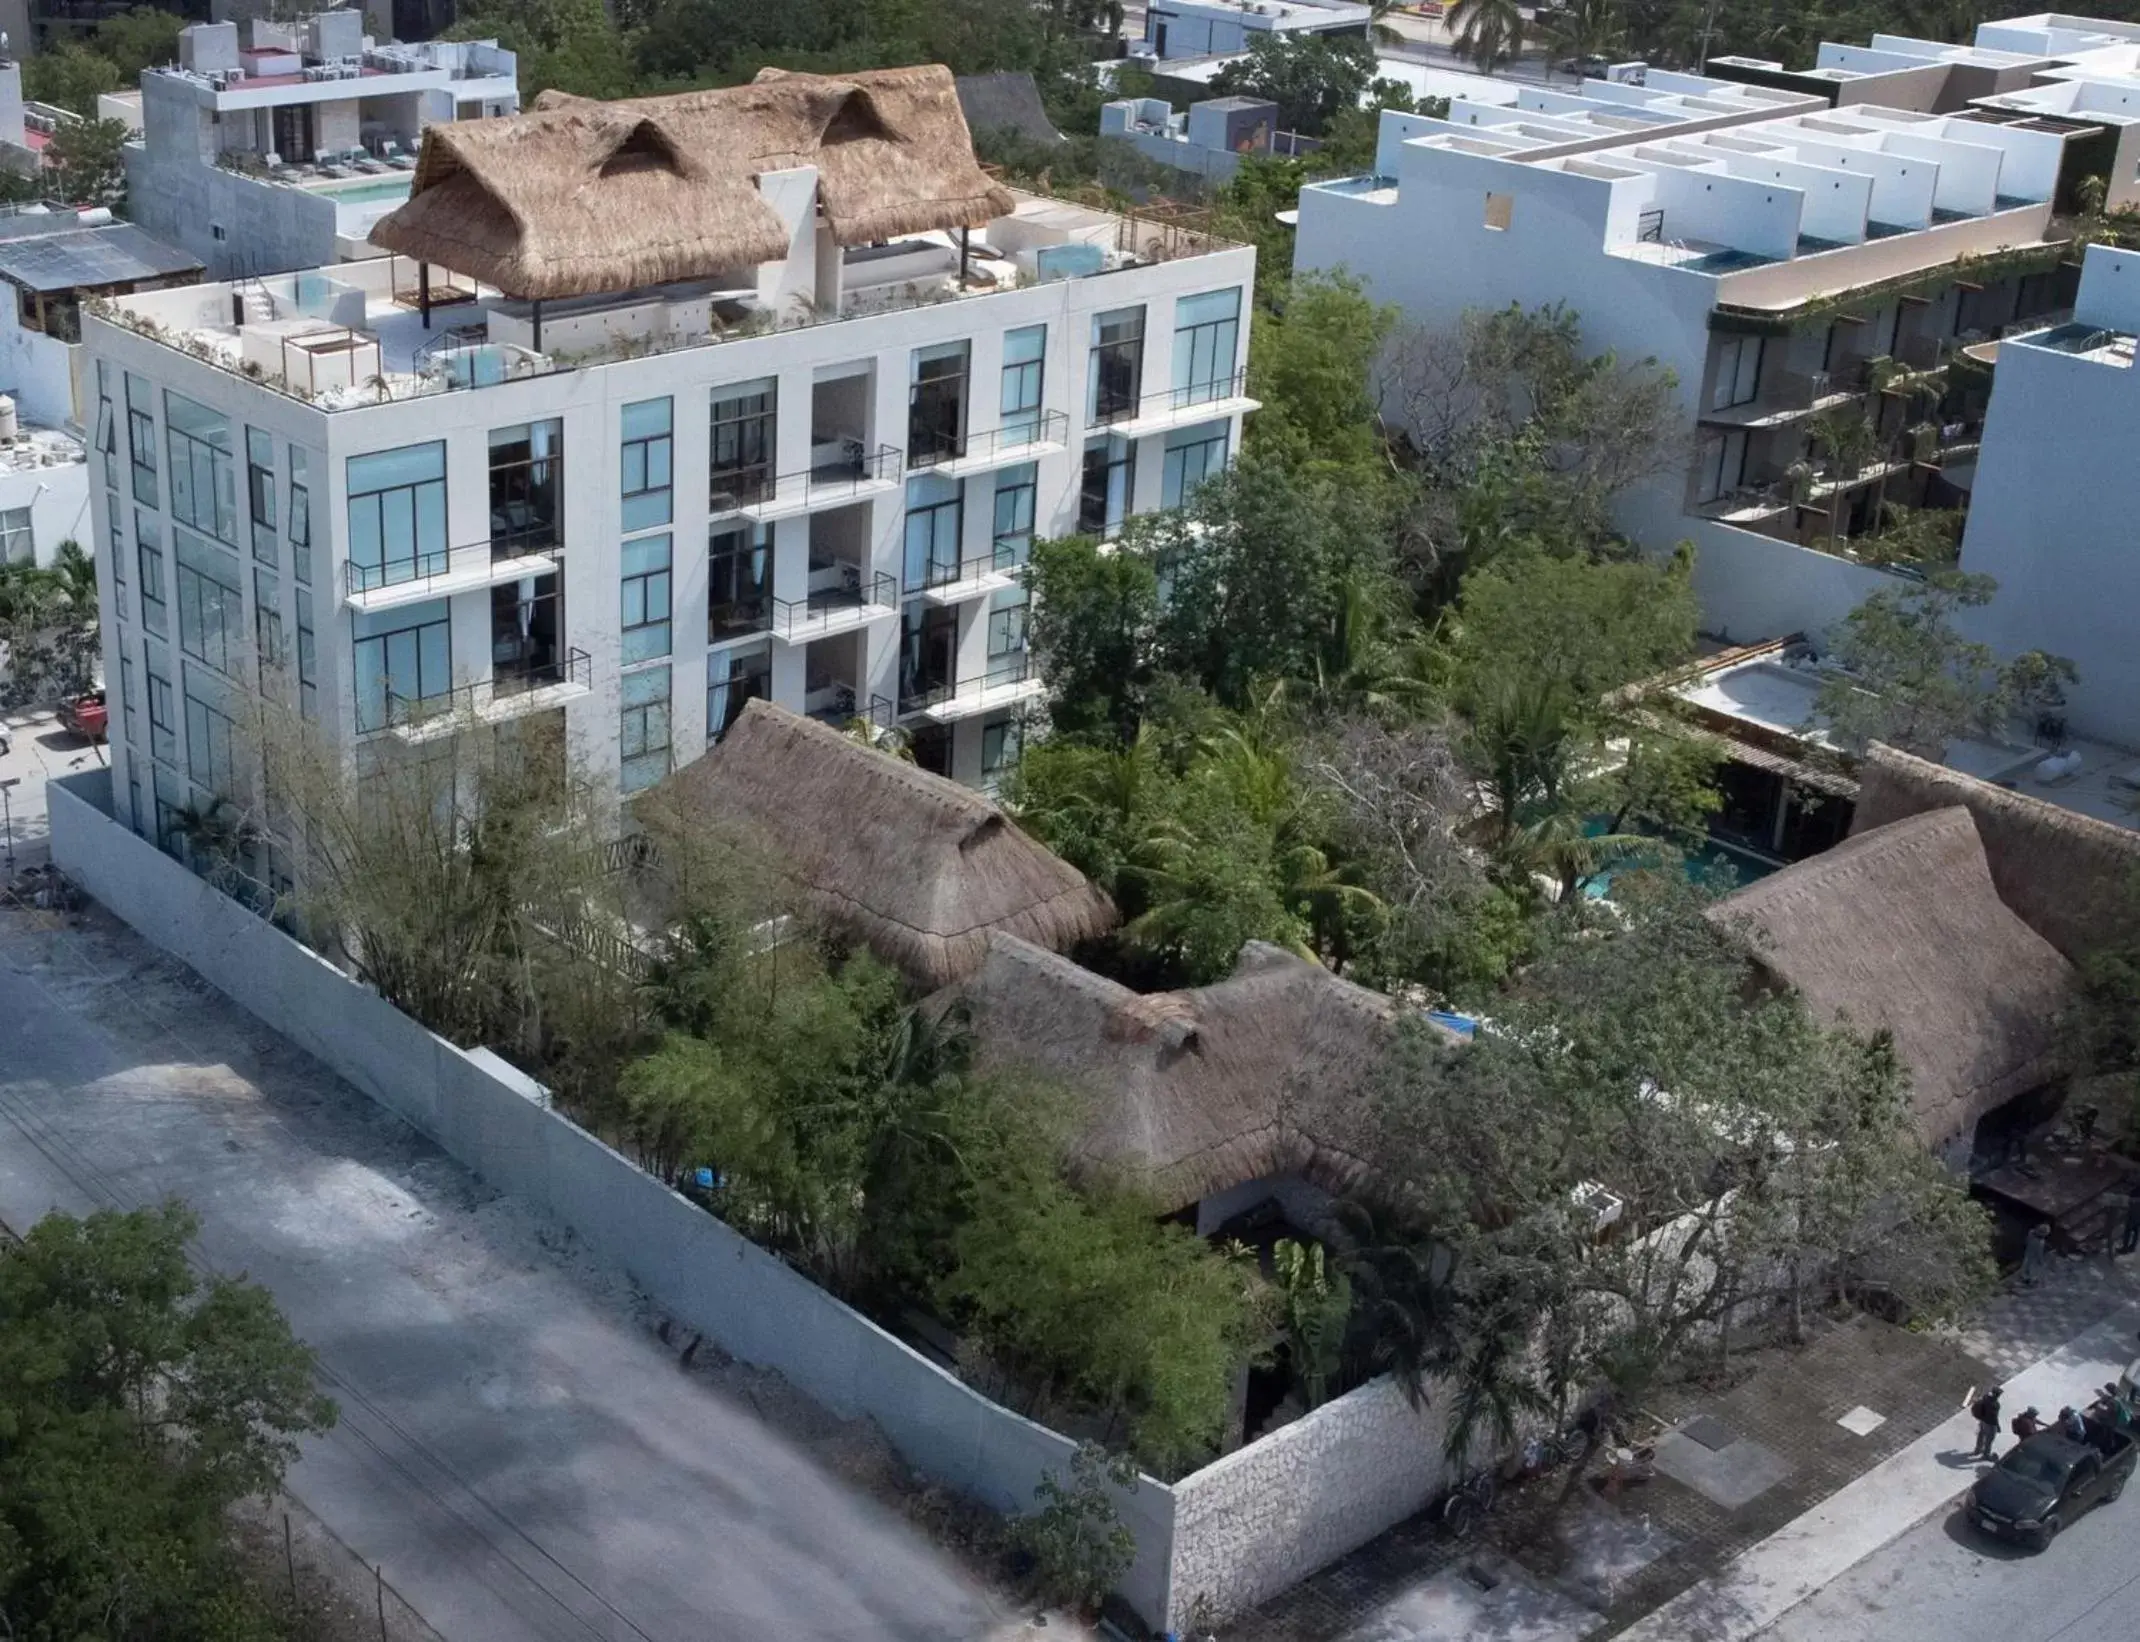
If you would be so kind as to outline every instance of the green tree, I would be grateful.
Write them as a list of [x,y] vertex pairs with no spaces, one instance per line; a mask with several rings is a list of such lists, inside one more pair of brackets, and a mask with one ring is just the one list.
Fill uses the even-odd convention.
[[[1429,1335],[1403,1355],[1456,1378],[1451,1451],[1522,1409],[1560,1407],[1574,1388],[1606,1381],[1631,1396],[1693,1354],[1726,1350],[1739,1317],[1787,1313],[1874,1275],[1910,1306],[1934,1313],[1979,1291],[1989,1272],[1987,1219],[1920,1141],[1893,1046],[1817,1025],[1799,998],[1762,990],[1738,937],[1713,925],[1694,896],[1659,879],[1648,894],[1627,894],[1619,933],[1565,943],[1496,1007],[1497,1029],[1456,1050],[1408,1027],[1380,1074],[1373,1159],[1379,1178],[1405,1183],[1406,1204],[1381,1242],[1414,1250],[1413,1265],[1443,1280]],[[1619,1205],[1614,1237],[1598,1237],[1599,1188]]]
[[551,89],[600,100],[628,96],[636,89],[633,62],[635,35],[613,23],[601,0],[478,0],[477,4],[462,10],[447,37],[458,39],[493,38],[518,55],[521,92],[530,101],[542,90]]
[[23,64],[24,93],[28,98],[62,107],[88,120],[95,120],[98,95],[119,90],[124,82],[119,68],[110,58],[92,49],[69,42],[31,56]]
[[0,681],[0,705],[55,702],[90,690],[101,654],[95,565],[76,542],[62,541],[53,565],[41,567],[24,561],[0,566],[0,651],[7,658],[7,677]]
[[1152,647],[1159,607],[1157,578],[1147,555],[1105,551],[1089,536],[1035,542],[1027,572],[1031,601],[1028,631],[1029,651],[1048,685],[1049,722],[1058,734],[1098,734],[1126,740],[1135,735],[1152,682]]
[[184,1642],[266,1642],[272,1627],[244,1588],[228,1544],[225,1512],[238,1501],[273,1491],[297,1451],[297,1438],[332,1426],[335,1406],[314,1388],[314,1363],[263,1289],[242,1281],[196,1276],[185,1252],[198,1223],[182,1206],[73,1218],[48,1214],[17,1246],[0,1245],[0,1633],[22,1638],[168,1638]]
[[1516,59],[1522,53],[1528,22],[1515,0],[1451,0],[1443,15],[1454,28],[1453,42],[1457,53],[1472,61],[1481,72],[1488,73]]
[[1388,486],[1390,473],[1371,392],[1376,361],[1395,323],[1395,309],[1369,300],[1359,283],[1346,276],[1304,275],[1273,291],[1270,311],[1258,315],[1250,338],[1249,385],[1264,407],[1247,423],[1243,453],[1298,469],[1341,470],[1350,481],[1376,489]]
[[2056,709],[2078,673],[2069,659],[2031,650],[2003,663],[1989,646],[1964,638],[1954,624],[1959,612],[1988,605],[1997,590],[1993,579],[1947,571],[1869,594],[1831,633],[1828,658],[1840,669],[1825,676],[1815,703],[1816,716],[1840,745],[1855,753],[1876,740],[1938,761],[1950,740],[1969,735],[2000,736],[2016,713]]
[[1541,8],[1536,14],[1536,31],[1541,44],[1547,48],[1549,63],[1618,57],[1627,47],[1626,21],[1620,0],[1564,0],[1551,10]]
[[125,125],[117,120],[86,120],[82,123],[60,126],[45,150],[45,173],[51,180],[50,192],[72,203],[117,207],[123,205],[126,189],[123,149],[130,136]]
[[1067,1481],[1052,1469],[1044,1472],[1035,1492],[1037,1508],[1012,1524],[1012,1540],[1033,1558],[1036,1590],[1044,1602],[1069,1604],[1083,1612],[1094,1612],[1128,1570],[1135,1556],[1135,1538],[1120,1520],[1115,1496],[1136,1490],[1140,1480],[1134,1463],[1127,1455],[1111,1454],[1098,1444],[1082,1443],[1073,1454]]
[[146,6],[139,6],[99,22],[92,37],[94,50],[112,63],[122,85],[135,84],[143,70],[177,63],[180,31],[186,22],[179,14]]
[[1364,38],[1268,32],[1252,35],[1246,57],[1223,66],[1210,82],[1215,95],[1246,95],[1277,103],[1279,127],[1311,137],[1320,136],[1338,111],[1356,107],[1374,75],[1375,61],[1372,45]]

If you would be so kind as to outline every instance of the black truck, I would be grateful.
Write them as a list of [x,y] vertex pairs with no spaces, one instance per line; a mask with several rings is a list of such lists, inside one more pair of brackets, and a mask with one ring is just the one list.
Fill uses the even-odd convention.
[[2090,1421],[2088,1442],[2078,1442],[2057,1432],[2044,1432],[2013,1447],[1968,1493],[1966,1507],[1970,1519],[1982,1530],[2040,1551],[2093,1504],[2117,1500],[2133,1474],[2140,1450],[2133,1434],[2104,1422]]

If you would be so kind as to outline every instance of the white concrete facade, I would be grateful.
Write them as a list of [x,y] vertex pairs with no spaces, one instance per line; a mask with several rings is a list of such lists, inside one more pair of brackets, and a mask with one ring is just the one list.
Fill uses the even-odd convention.
[[[1238,448],[1254,251],[1212,242],[1165,253],[1113,216],[1031,197],[975,237],[970,290],[958,290],[956,241],[942,232],[847,253],[813,231],[814,173],[762,179],[798,231],[796,255],[759,270],[763,292],[707,293],[703,282],[548,305],[547,315],[493,296],[419,317],[414,266],[388,258],[238,287],[216,284],[128,299],[86,325],[97,393],[116,431],[95,485],[96,542],[107,583],[106,661],[125,698],[111,740],[121,810],[148,831],[159,786],[166,807],[219,778],[214,749],[198,755],[174,715],[153,735],[145,698],[152,672],[181,706],[252,685],[254,649],[279,645],[320,722],[342,740],[423,740],[423,721],[449,699],[499,719],[560,713],[576,760],[599,786],[633,789],[698,756],[750,693],[801,711],[906,728],[924,764],[983,785],[1016,755],[1021,709],[1039,694],[1025,656],[1021,564],[1027,543],[1166,505]],[[230,646],[182,642],[179,599],[166,587],[162,635],[146,625],[141,583],[178,574],[182,552],[228,593]],[[964,361],[956,442],[924,449],[910,414],[924,363]],[[222,512],[174,500],[171,468],[205,423]],[[1100,316],[1142,328],[1141,359],[1096,406]],[[520,498],[492,466],[501,430],[548,462],[541,499]],[[388,451],[411,464],[386,494],[370,459]],[[739,433],[727,411],[761,392],[763,420]],[[770,434],[749,473],[733,442]]]
[[[1468,310],[1563,304],[1578,314],[1585,347],[1666,367],[1679,384],[1690,461],[1625,495],[1618,522],[1633,541],[1660,552],[1691,539],[1706,627],[1736,643],[1829,627],[1887,575],[1833,549],[1873,511],[1888,479],[1913,463],[1883,463],[1848,481],[1785,477],[1807,458],[1806,423],[1821,411],[1866,399],[1872,358],[1930,370],[1953,349],[2056,301],[2050,285],[2009,277],[1978,291],[1893,292],[1894,284],[1994,252],[2044,247],[2066,138],[2057,133],[1882,109],[1800,111],[1761,120],[1758,100],[1736,118],[1722,111],[1692,127],[1600,129],[1595,113],[1455,103],[1445,119],[1385,114],[1374,175],[1312,185],[1301,192],[1297,267],[1350,271],[1415,324],[1446,328]],[[1965,489],[1961,450],[1915,459]],[[1645,88],[1584,86],[1588,94],[1672,91],[1673,76],[1653,75]]]
[[1962,569],[1996,577],[2001,591],[1979,615],[1979,635],[2005,655],[2038,647],[2074,660],[2080,681],[2068,690],[2068,716],[2075,733],[2140,747],[2140,547],[2132,523],[2140,514],[2140,472],[2131,455],[2140,431],[2140,372],[2133,361],[2140,332],[2140,254],[2090,247],[2071,323],[2004,340],[1999,347],[1974,500],[1963,546]]
[[1349,34],[1366,37],[1372,14],[1370,6],[1342,0],[1155,0],[1146,8],[1143,41],[1157,59],[1231,54],[1246,51],[1250,40],[1259,35]]
[[144,70],[129,122],[137,135],[124,149],[132,216],[151,232],[195,254],[215,279],[277,273],[375,254],[364,241],[373,222],[404,200],[423,129],[431,124],[517,113],[517,58],[494,41],[377,43],[363,35],[361,13],[340,9],[290,23],[252,20],[242,49],[239,23],[194,24],[181,32],[179,65]]
[[0,442],[0,559],[50,566],[63,542],[73,540],[87,552],[93,539],[88,470],[81,442],[63,432],[23,424],[12,442]]

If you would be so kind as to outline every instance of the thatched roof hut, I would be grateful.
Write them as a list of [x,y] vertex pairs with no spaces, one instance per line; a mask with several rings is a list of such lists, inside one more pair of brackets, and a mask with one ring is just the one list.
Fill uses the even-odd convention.
[[755,186],[760,173],[815,166],[820,210],[837,243],[852,247],[927,229],[980,226],[1013,210],[1014,197],[979,170],[950,72],[939,65],[831,77],[764,70],[751,85],[602,104],[545,91],[529,114],[426,127],[409,201],[374,225],[371,243],[477,278],[518,299],[557,298],[699,278],[787,257],[790,234]]
[[1935,1148],[1969,1132],[1986,1112],[2051,1080],[2059,1073],[2056,1027],[2073,978],[2067,961],[2000,900],[1970,811],[1952,807],[1909,817],[1866,833],[1738,891],[1709,910],[1713,921],[1744,934],[1763,969],[1801,993],[1815,1010],[1841,1017],[1859,1031],[1889,1030],[1912,1077],[1912,1101],[1923,1136]]
[[672,828],[705,817],[736,827],[771,859],[817,914],[927,986],[943,986],[979,966],[991,933],[1004,932],[1057,949],[1106,932],[1117,919],[1110,901],[1073,868],[1022,832],[987,797],[763,700],[753,700],[718,745],[638,799]]
[[1094,1104],[1070,1165],[1087,1176],[1127,1178],[1151,1190],[1168,1212],[1247,1181],[1296,1172],[1332,1193],[1350,1190],[1362,1177],[1373,1124],[1365,1084],[1392,1031],[1397,1005],[1277,947],[1250,942],[1229,979],[1187,991],[1142,995],[1013,936],[992,937],[984,963],[955,993],[970,1006],[984,1064],[1017,1065],[1049,1073],[1084,1091]]
[[1974,818],[2000,898],[2029,926],[2076,963],[2108,944],[2132,939],[2135,896],[2140,893],[2140,833],[1972,777],[1877,743],[1863,759],[1854,832],[1864,832],[1931,809],[1964,805]]

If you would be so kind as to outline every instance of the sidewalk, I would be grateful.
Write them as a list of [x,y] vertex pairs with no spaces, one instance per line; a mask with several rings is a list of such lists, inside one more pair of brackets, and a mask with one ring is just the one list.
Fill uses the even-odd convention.
[[[1967,1457],[1975,1441],[1974,1421],[1959,1408],[1950,1419],[1743,1554],[1721,1573],[1696,1585],[1619,1634],[1624,1642],[1746,1642],[1837,1577],[1957,1499],[1978,1472]],[[2004,1382],[2008,1415],[2033,1404],[2049,1418],[2064,1404],[2079,1404],[2108,1380],[2114,1380],[2132,1356],[2140,1306],[2130,1302]],[[2036,1296],[2024,1295],[2018,1308],[2042,1310]]]

